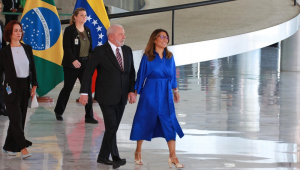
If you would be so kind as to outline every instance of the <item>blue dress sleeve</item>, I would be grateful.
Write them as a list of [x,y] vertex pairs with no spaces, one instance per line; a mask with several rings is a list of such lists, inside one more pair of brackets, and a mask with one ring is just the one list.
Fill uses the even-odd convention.
[[172,89],[176,88],[177,86],[176,71],[176,67],[174,57],[173,55],[172,58],[171,57],[173,63],[172,64],[172,79],[171,83],[172,85]]
[[136,80],[134,89],[137,90],[137,93],[140,94],[142,90],[144,83],[144,82],[147,77],[147,72],[146,74],[147,69],[147,65],[148,59],[147,61],[147,56],[144,55],[142,58],[137,75],[137,79]]

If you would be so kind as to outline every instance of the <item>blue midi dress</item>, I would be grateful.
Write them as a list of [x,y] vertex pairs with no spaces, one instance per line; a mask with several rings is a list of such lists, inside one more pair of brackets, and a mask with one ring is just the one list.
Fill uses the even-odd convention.
[[184,135],[176,117],[174,104],[173,99],[172,89],[177,87],[176,74],[176,68],[175,64],[174,57],[167,59],[164,51],[164,55],[162,59],[159,57],[158,53],[154,52],[155,56],[154,60],[150,62],[147,58],[148,56],[144,55],[141,61],[135,85],[135,89],[140,96],[131,131],[130,140],[146,140],[151,141],[152,138],[160,137],[164,137],[167,141],[176,139],[176,132],[181,139]]

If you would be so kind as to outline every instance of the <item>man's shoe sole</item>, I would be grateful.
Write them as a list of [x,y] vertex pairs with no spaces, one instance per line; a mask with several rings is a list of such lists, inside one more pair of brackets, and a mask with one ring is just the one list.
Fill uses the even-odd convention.
[[99,163],[107,165],[112,165],[112,163],[107,163],[100,161],[96,161]]
[[85,120],[85,123],[98,124],[98,121],[95,119],[89,119]]
[[113,169],[119,168],[121,166],[117,166],[113,165]]

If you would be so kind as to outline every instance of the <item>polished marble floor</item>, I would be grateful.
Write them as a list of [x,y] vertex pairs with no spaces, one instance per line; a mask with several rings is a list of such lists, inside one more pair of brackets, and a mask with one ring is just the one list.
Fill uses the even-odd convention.
[[[199,169],[252,169],[259,170],[264,169],[295,170],[300,168],[300,73],[294,72],[279,72],[279,49],[274,47],[267,47],[260,50],[252,51],[247,53],[215,60],[177,67],[177,75],[181,98],[181,102],[175,105],[178,119],[185,134],[182,139],[177,139],[176,147],[179,160],[186,165],[186,170]],[[0,153],[0,170],[49,170],[56,169],[77,170],[112,169],[112,167],[96,163],[97,155],[102,141],[104,126],[101,112],[98,104],[94,104],[95,117],[100,121],[98,125],[84,124],[84,107],[74,101],[78,96],[79,84],[76,84],[64,115],[65,120],[61,122],[56,122],[53,110],[56,103],[46,104],[40,104],[40,108],[28,110],[27,122],[25,131],[26,137],[34,143],[28,150],[34,155],[26,160],[22,160],[19,153],[16,157],[10,157]],[[118,144],[121,157],[127,158],[127,164],[119,169],[126,170],[162,170],[169,169],[167,164],[168,148],[164,139],[154,139],[150,142],[144,142],[142,154],[144,165],[139,167],[134,164],[134,158],[135,142],[129,140],[130,132],[136,105],[127,105],[118,133]],[[3,146],[9,121],[7,117],[0,116],[0,144]],[[62,85],[60,83],[49,95],[56,100]]]

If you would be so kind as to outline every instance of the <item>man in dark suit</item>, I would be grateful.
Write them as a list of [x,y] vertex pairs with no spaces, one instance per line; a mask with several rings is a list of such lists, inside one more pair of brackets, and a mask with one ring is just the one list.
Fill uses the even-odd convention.
[[[114,169],[126,164],[126,159],[122,159],[120,158],[117,146],[116,135],[125,107],[128,99],[130,103],[136,102],[136,96],[134,95],[135,73],[132,51],[130,47],[123,45],[125,40],[125,31],[121,25],[113,25],[107,29],[108,41],[103,45],[95,48],[91,55],[86,67],[84,74],[80,92],[81,96],[79,101],[84,105],[87,104],[88,98],[87,94],[92,76],[96,68],[97,70],[97,76],[95,94],[95,99],[99,104],[103,115],[105,126],[105,131],[97,161],[97,162],[109,165],[113,165]],[[110,154],[112,157],[113,161],[108,160]]]
[[[0,115],[7,116],[7,112],[5,108],[5,105],[3,99],[3,88],[4,90],[3,83],[3,75],[0,75]],[[4,29],[4,25],[2,21],[0,19],[0,28],[1,26],[0,33],[0,49],[6,46],[6,43],[3,37]],[[0,11],[1,13],[2,6],[1,1],[0,4]]]
[[[15,13],[19,10],[20,0],[2,0],[4,7],[3,12],[10,12]],[[14,20],[18,20],[18,15],[12,15],[6,14],[5,17],[5,25],[7,25],[10,21]]]

